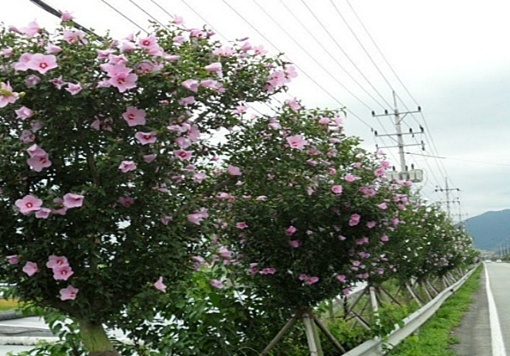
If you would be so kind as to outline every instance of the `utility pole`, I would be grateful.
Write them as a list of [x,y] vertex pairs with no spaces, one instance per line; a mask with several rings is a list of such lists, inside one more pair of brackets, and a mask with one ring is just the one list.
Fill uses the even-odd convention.
[[445,179],[445,188],[442,188],[438,186],[437,185],[435,191],[445,192],[446,197],[446,201],[445,201],[447,209],[447,213],[449,217],[451,214],[450,207],[450,203],[452,203],[455,201],[451,201],[450,198],[450,191],[460,191],[460,189],[458,188],[450,188],[448,185],[448,180],[446,176]]
[[[409,135],[422,134],[424,133],[424,129],[420,124],[420,132],[415,133],[411,128],[408,132],[402,132],[402,123],[405,117],[409,114],[422,112],[420,107],[415,111],[399,112],[397,105],[396,94],[393,90],[393,96],[394,106],[393,113],[389,113],[388,110],[384,110],[384,114],[377,114],[372,110],[372,117],[390,116],[394,116],[394,124],[396,133],[388,134],[378,134],[377,130],[374,133],[376,137],[382,137],[386,136],[391,138],[396,141],[396,146],[390,146],[380,147],[376,145],[377,148],[398,148],[398,151],[400,163],[400,170],[394,177],[392,174],[391,178],[396,179],[409,179],[415,182],[420,182],[423,178],[423,171],[419,170],[414,170],[414,166],[410,172],[406,164],[404,147],[411,146],[421,146],[424,151],[424,142],[422,141],[418,144],[404,144],[404,136]],[[396,136],[396,140],[392,138]]]

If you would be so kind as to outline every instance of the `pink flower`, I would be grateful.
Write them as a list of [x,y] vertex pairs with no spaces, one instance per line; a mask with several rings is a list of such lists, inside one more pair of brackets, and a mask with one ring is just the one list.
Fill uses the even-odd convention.
[[164,293],[166,293],[166,287],[167,287],[163,282],[163,278],[164,277],[160,276],[157,281],[153,284],[154,288],[155,288],[160,291]]
[[319,122],[318,120],[319,124],[324,125],[328,125],[330,123],[330,119],[327,117],[320,117]]
[[75,194],[72,193],[68,193],[63,196],[63,206],[67,208],[72,208],[81,207],[83,203],[84,197],[83,195]]
[[183,87],[184,87],[189,90],[196,93],[198,91],[199,83],[197,80],[193,79],[188,79],[181,83]]
[[190,139],[187,137],[180,136],[175,139],[175,141],[177,144],[181,149],[185,149],[189,147],[192,143]]
[[334,194],[338,195],[342,194],[343,190],[343,187],[340,185],[333,185],[331,189],[331,190]]
[[310,285],[317,283],[319,281],[319,277],[315,276],[310,277],[305,274],[301,274],[299,277],[299,280],[303,281],[305,284]]
[[69,300],[75,300],[79,291],[80,290],[76,288],[71,285],[70,285],[63,289],[60,289],[59,294],[60,292],[60,298],[62,301]]
[[35,135],[29,130],[23,130],[20,136],[20,141],[24,143],[30,143],[34,141],[35,139]]
[[68,259],[64,256],[60,256],[53,255],[49,256],[49,258],[47,264],[46,262],[46,267],[49,268],[53,269],[59,267],[69,266]]
[[130,160],[125,160],[124,162],[123,160],[119,166],[119,169],[124,173],[126,173],[130,171],[136,170],[137,167],[135,162]]
[[17,101],[19,97],[19,94],[13,91],[12,87],[10,86],[9,82],[6,83],[2,82],[0,84],[0,108],[6,107],[9,104],[11,104]]
[[25,80],[25,84],[28,86],[26,87],[32,88],[36,86],[41,80],[37,75],[33,74],[31,75],[29,75]]
[[35,155],[31,157],[26,161],[29,166],[35,171],[37,172],[41,172],[44,168],[48,168],[53,164],[46,153],[43,155]]
[[343,284],[346,280],[346,276],[344,275],[337,275],[336,277],[338,281],[342,282]]
[[214,288],[221,289],[224,287],[223,283],[220,281],[216,279],[211,279],[210,281],[210,285],[214,287]]
[[55,209],[52,209],[52,213],[60,215],[66,215],[67,209],[64,205],[63,207],[63,199],[61,198],[55,198],[54,200],[53,198],[53,203],[54,203],[59,207]]
[[74,273],[70,266],[58,266],[53,268],[53,278],[56,280],[68,280]]
[[37,263],[36,263],[29,261],[24,265],[23,269],[21,270],[29,276],[31,276],[40,271],[39,270]]
[[286,138],[287,142],[291,148],[297,149],[299,150],[303,150],[306,145],[308,145],[308,143],[302,136],[298,134],[299,135],[290,136]]
[[184,19],[180,16],[174,15],[173,18],[173,23],[177,24],[175,25],[180,25],[184,24]]
[[76,43],[80,43],[84,44],[88,43],[88,42],[85,37],[85,33],[83,31],[79,30],[65,30],[63,34],[63,38],[67,43],[71,44]]
[[5,57],[11,57],[13,55],[14,51],[12,48],[8,47],[6,48],[4,48],[0,50],[0,54]]
[[189,97],[185,97],[178,100],[179,103],[184,106],[186,105],[190,105],[196,102],[196,100],[194,96],[187,96]]
[[364,186],[359,189],[361,193],[362,193],[364,197],[369,197],[374,196],[376,195],[376,191],[373,189],[369,187]]
[[81,84],[79,83],[76,84],[72,83],[67,83],[67,87],[65,90],[72,94],[70,95],[75,95],[79,93],[82,89]]
[[387,205],[384,201],[383,203],[377,205],[378,208],[382,210],[386,210],[387,209]]
[[276,273],[276,269],[274,268],[264,268],[258,272],[260,273],[258,274],[267,275],[272,275]]
[[51,44],[48,44],[46,48],[46,52],[50,54],[54,54],[58,53],[62,51],[62,48],[54,44],[50,43]]
[[6,257],[7,260],[9,264],[13,265],[18,264],[20,260],[19,261],[19,256],[17,255],[10,255]]
[[240,229],[244,229],[248,228],[248,225],[244,222],[239,222],[235,224],[236,228]]
[[297,240],[290,240],[289,243],[290,246],[294,248],[299,248],[297,247],[301,246],[301,241]]
[[159,48],[158,41],[157,43],[157,39],[154,35],[150,35],[150,36],[143,38],[139,39],[138,43],[140,47],[141,47],[147,50],[151,50],[155,48]]
[[198,172],[193,175],[193,181],[198,182],[196,183],[201,183],[203,181],[207,178],[207,175],[203,172]]
[[389,168],[391,165],[392,164],[388,161],[384,160],[380,162],[380,166],[385,169]]
[[26,65],[28,69],[35,70],[42,74],[44,74],[50,70],[58,67],[56,56],[50,54],[48,55],[37,53],[32,55]]
[[37,34],[38,34],[41,29],[41,28],[37,23],[36,21],[33,21],[29,23],[27,27],[24,27],[20,29],[20,32],[24,34],[28,37],[32,37]]
[[192,157],[192,152],[190,151],[186,151],[182,149],[178,149],[180,150],[174,151],[174,155],[181,161],[188,160]]
[[138,132],[135,134],[135,138],[137,139],[140,144],[145,145],[154,143],[157,140],[156,135],[156,131],[151,131],[149,132]]
[[35,212],[35,217],[38,218],[43,219],[47,219],[49,216],[51,212],[51,209],[43,207],[41,207],[41,209]]
[[389,237],[386,235],[382,235],[380,239],[382,241],[380,242],[385,242],[389,241]]
[[14,111],[16,112],[17,118],[19,118],[23,120],[29,118],[34,115],[33,111],[25,106],[22,106],[22,107]]
[[107,63],[100,65],[101,69],[105,71],[110,78],[106,81],[104,86],[108,86],[110,85],[115,87],[122,93],[128,90],[136,87],[136,82],[138,78],[137,74],[131,73],[132,69],[125,66],[124,60],[120,60],[113,64],[111,63]]
[[207,71],[211,72],[215,72],[217,73],[222,71],[222,66],[221,62],[214,62],[204,67]]
[[232,251],[225,247],[221,247],[218,251],[219,255],[224,258],[227,259],[231,259],[233,255]]
[[58,89],[60,89],[66,84],[67,84],[62,78],[62,76],[57,77],[59,78],[55,78],[49,81]]
[[377,169],[373,172],[377,175],[376,176],[380,177],[384,175],[385,173],[386,175],[386,171],[383,167]]
[[198,225],[200,225],[203,220],[209,217],[207,208],[202,208],[193,213],[188,215],[187,219],[192,223]]
[[28,64],[30,61],[32,57],[32,54],[28,53],[23,53],[20,57],[18,61],[18,62],[13,63],[13,68],[17,71],[24,71],[28,70]]
[[349,173],[350,174],[346,174],[344,178],[346,182],[351,182],[361,179],[361,178]]
[[26,215],[34,211],[41,209],[42,204],[42,200],[39,199],[31,195],[27,195],[21,199],[16,200],[15,204],[23,215]]
[[119,90],[120,94],[130,89],[136,88],[137,84],[136,83],[138,76],[137,75],[133,73],[122,72],[117,74],[113,77],[106,81],[106,84],[108,84],[115,87]]
[[289,226],[286,230],[286,235],[288,236],[292,236],[297,230],[298,229],[294,227],[295,226],[291,226],[293,225]]
[[366,226],[370,229],[376,226],[376,222],[374,221],[370,221],[368,222],[367,222]]
[[145,110],[136,108],[137,107],[130,106],[125,110],[127,111],[122,114],[123,119],[125,120],[130,127],[140,125],[145,125],[146,121],[146,114]]
[[235,114],[242,114],[246,113],[249,107],[247,105],[243,104],[239,105],[232,111]]
[[228,174],[232,176],[241,176],[242,174],[242,173],[239,167],[231,165],[229,165],[227,169]]
[[156,159],[157,155],[155,154],[147,154],[149,155],[144,155],[143,158],[146,163],[150,163]]
[[297,100],[295,99],[289,99],[284,102],[292,109],[292,110],[297,112],[301,107],[301,106]]
[[355,226],[359,224],[361,216],[358,214],[352,214],[349,221],[349,226]]
[[73,20],[73,16],[70,12],[66,11],[63,11],[61,14],[61,21],[64,22],[72,21]]

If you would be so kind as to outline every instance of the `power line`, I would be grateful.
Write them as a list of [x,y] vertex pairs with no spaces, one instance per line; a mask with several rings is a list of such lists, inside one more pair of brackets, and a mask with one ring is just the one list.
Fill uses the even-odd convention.
[[357,81],[354,77],[329,51],[315,35],[310,31],[308,27],[303,24],[303,23],[285,3],[283,0],[278,1],[285,7],[287,11],[302,27],[308,34],[311,37],[315,40],[315,43],[319,45],[323,50],[344,72],[347,75],[375,102],[384,109],[384,106],[370,93]]
[[137,27],[142,31],[148,33],[148,31],[142,27],[132,20],[130,18],[120,11],[115,7],[110,4],[105,0],[101,0],[102,2],[118,14]]
[[[54,8],[48,4],[41,0],[28,0],[43,9],[45,11],[57,17],[57,18],[61,18],[62,17],[62,13],[61,11]],[[73,19],[73,27],[74,27],[84,32],[95,35],[96,37],[100,37],[99,36],[89,29],[81,25],[75,21]]]
[[[235,8],[225,0],[222,0],[226,5],[254,30],[268,43],[275,49],[278,50],[278,47],[266,36],[256,27],[252,24]],[[311,76],[298,65],[299,64],[294,63],[297,69],[301,71],[310,80],[325,93],[342,107],[346,106],[342,103],[328,91]],[[352,115],[368,127],[371,127],[367,122],[348,109],[346,110],[352,114]]]
[[254,3],[273,23],[277,25],[284,34],[310,58],[336,82],[341,86],[351,95],[356,99],[363,105],[370,109],[370,107],[342,83],[337,79],[335,75],[322,65],[315,57],[311,56],[307,50],[297,41],[294,38],[279,22],[274,19],[269,12],[268,12],[254,0]]
[[316,15],[311,9],[304,1],[305,0],[301,0],[301,2],[307,9],[312,15],[318,24],[320,25],[330,38],[336,45],[346,57],[350,62],[358,71],[367,82],[388,106],[392,106],[388,102],[379,92],[368,79],[359,68],[357,65],[342,47],[330,32],[324,25],[322,21],[320,21]]

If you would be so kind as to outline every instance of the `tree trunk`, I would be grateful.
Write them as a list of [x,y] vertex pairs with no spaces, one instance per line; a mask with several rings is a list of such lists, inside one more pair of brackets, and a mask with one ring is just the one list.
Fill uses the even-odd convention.
[[89,356],[119,356],[120,354],[115,350],[102,325],[103,324],[93,323],[87,320],[78,320],[80,331],[81,337],[84,344],[89,353]]

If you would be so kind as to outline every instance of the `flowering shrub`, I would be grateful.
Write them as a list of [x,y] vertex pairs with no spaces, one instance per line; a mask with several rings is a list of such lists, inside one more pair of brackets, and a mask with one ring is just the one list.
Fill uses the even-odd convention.
[[332,111],[304,110],[297,101],[289,101],[282,111],[271,117],[258,117],[231,133],[221,150],[228,153],[225,172],[219,177],[222,189],[215,198],[227,213],[218,225],[227,245],[238,254],[237,260],[253,278],[259,289],[269,291],[278,305],[292,308],[307,307],[321,300],[346,292],[353,283],[381,277],[393,267],[384,254],[384,245],[388,240],[388,234],[398,226],[398,214],[407,204],[406,185],[389,183],[384,177],[388,162],[369,154],[359,147],[358,139],[344,135],[340,117]]
[[101,325],[112,319],[137,295],[144,292],[147,297],[163,292],[187,275],[190,248],[201,238],[209,213],[201,202],[201,191],[205,189],[216,153],[207,141],[216,130],[235,126],[241,118],[234,113],[247,102],[265,100],[282,89],[294,74],[292,68],[275,58],[269,58],[245,41],[226,46],[214,40],[210,31],[203,29],[188,29],[175,22],[169,29],[156,27],[148,36],[129,36],[119,41],[106,36],[99,38],[74,29],[69,18],[65,16],[63,24],[55,33],[49,33],[34,22],[27,28],[3,28],[0,33],[0,231],[4,278],[17,285],[16,294],[23,300],[58,309],[79,320],[84,342],[91,352],[111,350]]
[[443,275],[450,270],[474,262],[474,252],[471,238],[451,222],[446,213],[442,212],[438,206],[428,206],[421,203],[419,200],[411,205],[407,210],[401,214],[403,222],[398,229],[390,234],[390,241],[388,245],[389,254],[398,271],[394,276],[405,283],[412,278],[420,279],[433,276]]

